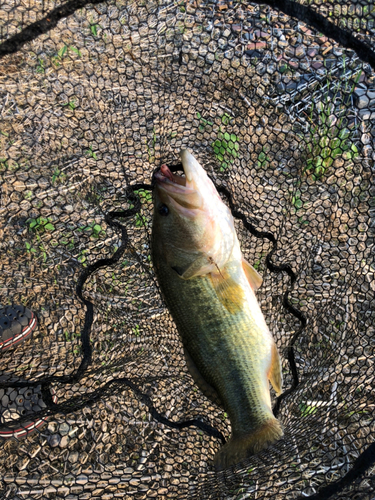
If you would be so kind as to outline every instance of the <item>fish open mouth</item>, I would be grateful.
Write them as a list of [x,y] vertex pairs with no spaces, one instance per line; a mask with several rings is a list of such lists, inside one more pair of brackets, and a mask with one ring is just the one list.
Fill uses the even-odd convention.
[[[154,178],[158,184],[164,183],[168,183],[177,184],[180,186],[186,186],[186,178],[182,163],[177,164],[177,165],[169,167],[166,165],[162,165],[158,171],[154,174]],[[181,171],[181,174],[176,174],[175,171]]]
[[[155,173],[154,177],[158,183],[164,183],[169,181],[169,182],[177,184],[182,186],[186,186],[186,178],[184,174],[183,175],[179,175],[172,172],[172,170],[165,164],[161,166],[159,171]],[[179,164],[178,167],[181,165],[183,164]]]
[[165,204],[174,206],[177,211],[182,208],[189,209],[198,209],[202,207],[203,203],[203,199],[200,192],[199,185],[200,187],[199,176],[196,171],[192,170],[190,157],[195,161],[191,154],[184,150],[181,154],[183,172],[182,176],[173,172],[167,165],[162,165],[159,171],[154,174],[154,178],[159,192],[162,197]]

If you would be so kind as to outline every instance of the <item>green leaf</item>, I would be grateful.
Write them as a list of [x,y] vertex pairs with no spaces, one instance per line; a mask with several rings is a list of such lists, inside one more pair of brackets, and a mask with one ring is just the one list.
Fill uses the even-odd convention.
[[224,113],[223,117],[222,115],[222,123],[225,125],[227,125],[229,122],[231,118],[227,113]]
[[70,49],[80,57],[82,56],[80,50],[73,46],[70,46]]
[[258,157],[259,161],[264,161],[266,158],[266,156],[264,152],[261,152]]
[[55,230],[55,228],[53,224],[49,223],[48,223],[44,226],[46,230],[51,231]]
[[230,134],[226,132],[224,135],[224,137],[228,142],[230,139]]
[[215,154],[219,154],[220,150],[218,147],[214,147],[214,150]]
[[67,51],[68,47],[65,45],[58,51],[58,55],[61,59],[64,56]]
[[220,152],[223,156],[225,153],[225,148],[223,147],[220,148]]
[[346,129],[342,129],[339,133],[338,137],[342,140],[344,140],[348,138],[349,136],[349,130],[345,128]]
[[341,148],[337,148],[332,151],[332,158],[335,159],[342,154],[342,152]]
[[214,144],[216,144],[214,145],[220,148],[221,146],[221,141],[220,140],[216,140]]
[[234,143],[230,140],[228,144],[228,148],[231,150],[234,149]]
[[303,204],[302,200],[298,198],[295,202],[294,205],[297,209],[300,209],[303,205]]
[[197,118],[200,119],[201,117],[201,115],[198,111],[197,113]]
[[100,233],[102,229],[100,225],[96,224],[93,227],[93,231],[99,233]]
[[235,134],[231,134],[230,137],[233,142],[236,142],[237,140],[237,136]]
[[333,159],[330,155],[329,157],[325,158],[323,162],[322,163],[322,164],[325,169],[329,168],[332,164],[334,160]]

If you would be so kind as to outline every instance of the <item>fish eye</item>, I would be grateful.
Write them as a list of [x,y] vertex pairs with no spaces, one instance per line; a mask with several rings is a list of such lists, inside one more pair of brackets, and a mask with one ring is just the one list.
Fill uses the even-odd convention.
[[169,214],[169,210],[167,206],[165,204],[161,204],[158,209],[159,214],[163,216],[167,216]]

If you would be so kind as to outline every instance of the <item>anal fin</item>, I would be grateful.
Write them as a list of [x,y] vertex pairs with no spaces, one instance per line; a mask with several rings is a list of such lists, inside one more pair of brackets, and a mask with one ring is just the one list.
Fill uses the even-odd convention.
[[278,396],[281,394],[283,381],[282,372],[281,360],[275,342],[272,346],[271,360],[271,364],[269,372],[268,377],[275,391]]
[[187,365],[189,371],[194,381],[198,386],[204,395],[213,402],[218,405],[222,407],[222,404],[220,400],[219,396],[215,389],[209,384],[205,380],[199,371],[196,365],[192,359],[186,348],[184,348],[184,352]]

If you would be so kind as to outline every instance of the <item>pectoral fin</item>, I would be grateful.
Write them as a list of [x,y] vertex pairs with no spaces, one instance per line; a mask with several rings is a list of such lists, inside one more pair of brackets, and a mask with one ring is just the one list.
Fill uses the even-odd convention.
[[194,381],[198,386],[204,395],[213,402],[220,406],[222,406],[219,396],[215,389],[209,384],[205,380],[199,371],[196,365],[192,359],[185,347],[184,352],[187,365],[189,371]]
[[281,394],[283,381],[282,372],[281,360],[275,343],[273,343],[272,350],[272,354],[270,370],[269,369],[268,377],[275,391],[278,396]]
[[258,290],[262,283],[262,278],[256,270],[244,259],[243,258],[242,263],[242,264],[245,274],[250,285],[254,291],[255,292]]
[[209,257],[205,254],[198,254],[196,259],[190,264],[184,267],[180,266],[173,266],[172,269],[177,272],[182,279],[187,280],[193,278],[197,276],[201,276],[207,274],[216,269],[215,265],[210,262]]

